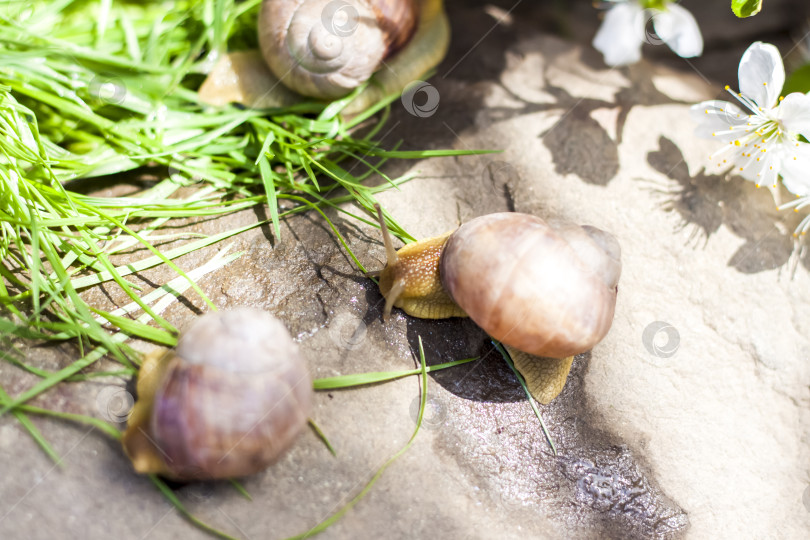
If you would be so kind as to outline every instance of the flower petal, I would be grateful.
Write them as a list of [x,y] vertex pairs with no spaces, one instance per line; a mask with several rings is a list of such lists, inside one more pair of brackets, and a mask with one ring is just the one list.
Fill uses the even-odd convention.
[[710,100],[694,105],[690,108],[690,117],[698,124],[695,131],[696,135],[703,138],[716,138],[721,141],[728,142],[739,138],[745,135],[749,116],[734,104],[719,100]]
[[781,162],[780,173],[783,179],[783,183],[788,190],[795,195],[801,196],[810,195],[810,144],[806,143],[794,143],[794,146],[785,146]]
[[593,41],[593,46],[602,53],[606,64],[610,66],[618,66],[631,64],[641,60],[641,47],[644,37],[644,20],[642,7],[635,3],[622,2],[615,5],[606,12],[604,20]]
[[703,47],[702,35],[695,19],[689,11],[679,5],[673,3],[667,5],[666,9],[662,11],[656,10],[652,20],[656,34],[677,54],[682,57],[687,58],[698,56],[702,53]]
[[777,48],[769,43],[755,42],[746,50],[741,59],[738,70],[738,74],[741,93],[755,101],[758,106],[764,109],[769,109],[774,107],[784,84],[785,78],[784,66],[781,57]]
[[803,135],[807,138],[810,138],[810,96],[802,93],[796,92],[788,95],[784,99],[774,111],[776,118],[780,119],[788,131],[792,133],[799,133]]
[[747,144],[740,147],[740,150],[731,157],[735,167],[732,172],[748,180],[755,182],[757,186],[766,185],[771,185],[775,183],[778,170],[778,161],[776,154],[772,149],[768,152],[764,152],[760,149],[754,148],[751,144]]

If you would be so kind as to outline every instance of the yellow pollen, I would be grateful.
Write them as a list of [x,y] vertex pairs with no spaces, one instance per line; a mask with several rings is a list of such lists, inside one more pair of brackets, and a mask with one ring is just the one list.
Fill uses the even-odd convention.
[[706,114],[709,114],[709,110],[707,108],[705,111]]
[[767,82],[763,82],[763,86],[767,86]]
[[724,158],[722,162],[725,163],[728,161],[725,159]]
[[766,152],[766,150],[767,149],[763,148],[762,147],[761,152]]
[[783,99],[784,101],[784,96],[780,96],[779,99],[780,103]]
[[739,170],[742,171],[743,169],[743,167],[740,167]]
[[755,186],[756,188],[760,188],[761,186],[760,184],[756,184]]
[[740,146],[740,142],[739,140],[735,140],[734,143],[736,146]]
[[730,86],[729,85],[725,85],[725,90],[729,90],[730,88]]

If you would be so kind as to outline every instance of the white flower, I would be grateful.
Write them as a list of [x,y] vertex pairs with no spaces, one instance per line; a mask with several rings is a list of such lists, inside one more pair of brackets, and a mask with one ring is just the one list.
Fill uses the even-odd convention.
[[[669,0],[607,0],[615,4],[606,13],[604,20],[593,41],[593,46],[604,55],[605,63],[611,66],[620,66],[634,63],[640,60],[642,44],[646,41],[656,44],[662,41],[681,57],[688,58],[701,55],[703,47],[703,40],[697,23],[689,11]],[[646,34],[646,24],[651,18],[657,36]]]
[[699,124],[696,130],[698,136],[717,139],[728,144],[710,157],[718,160],[719,165],[733,165],[737,174],[760,185],[776,186],[779,174],[787,189],[798,196],[810,195],[810,144],[799,140],[799,134],[810,139],[810,96],[800,93],[793,93],[785,97],[779,97],[786,77],[779,51],[772,45],[755,41],[745,52],[740,62],[738,73],[741,92],[735,94],[725,87],[745,108],[720,100],[705,101],[691,107],[691,115]]
[[[779,211],[786,208],[793,208],[795,213],[805,208],[810,207],[810,196],[804,196],[779,207]],[[810,228],[810,213],[801,220],[794,233],[794,236],[805,235]]]

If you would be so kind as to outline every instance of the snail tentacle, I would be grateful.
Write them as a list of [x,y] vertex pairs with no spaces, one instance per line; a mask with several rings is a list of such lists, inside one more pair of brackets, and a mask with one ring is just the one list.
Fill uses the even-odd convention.
[[384,219],[380,207],[376,206],[386,252],[387,264],[380,272],[379,279],[380,290],[386,301],[383,317],[386,321],[393,307],[399,307],[410,315],[420,318],[438,319],[454,317],[466,317],[465,313],[447,293],[439,277],[439,264],[444,246],[452,231],[440,236],[426,239],[406,245],[397,252],[393,247],[391,236]]
[[387,265],[396,265],[398,259],[396,250],[393,246],[391,235],[383,215],[381,206],[375,203],[374,207],[377,213],[378,219],[379,222],[386,254]]

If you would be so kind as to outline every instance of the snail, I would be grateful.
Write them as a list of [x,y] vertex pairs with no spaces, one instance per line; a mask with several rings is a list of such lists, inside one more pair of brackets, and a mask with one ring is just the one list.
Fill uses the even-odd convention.
[[137,472],[146,474],[153,473],[181,481],[241,477],[263,470],[290,446],[306,422],[311,408],[312,383],[304,361],[283,324],[268,313],[250,308],[240,308],[232,311],[207,314],[196,320],[182,335],[174,353],[163,350],[146,356],[139,371],[137,383],[138,399],[131,412],[122,440],[125,451]]
[[449,26],[441,0],[263,0],[258,21],[258,34],[261,51],[240,51],[221,56],[198,91],[201,101],[215,106],[235,102],[255,108],[288,106],[309,99],[331,100],[345,96],[372,77],[372,82],[343,112],[359,112],[389,94],[402,92],[407,85],[425,75],[443,59],[449,44]]
[[473,219],[452,232],[406,245],[396,252],[379,206],[377,210],[386,251],[387,265],[378,273],[380,290],[386,301],[383,316],[387,319],[393,307],[402,308],[407,314],[421,318],[441,318],[468,316],[492,337],[504,344],[535,397],[545,405],[561,392],[575,355],[589,350],[605,337],[612,324],[621,270],[620,247],[614,236],[595,227],[556,222],[549,223],[536,216],[518,213],[495,213]]

